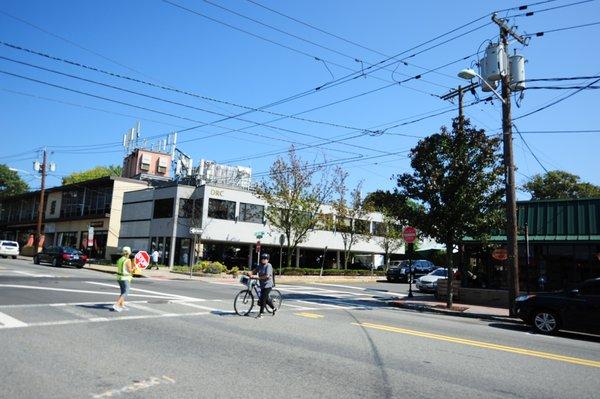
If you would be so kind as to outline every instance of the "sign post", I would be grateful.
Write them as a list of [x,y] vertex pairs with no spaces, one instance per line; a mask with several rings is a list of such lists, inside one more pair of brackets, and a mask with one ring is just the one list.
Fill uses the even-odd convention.
[[255,236],[257,239],[256,247],[257,259],[257,264],[260,264],[260,259],[261,247],[260,238],[261,240],[265,233],[264,231],[257,231],[256,233],[255,231]]
[[409,274],[408,278],[409,282],[409,289],[408,298],[413,298],[412,287],[412,281],[414,277],[413,263],[412,261],[414,249],[414,243],[416,239],[417,233],[415,227],[408,226],[403,229],[402,234],[403,239],[408,245],[407,250],[409,258]]
[[87,247],[93,247],[94,245],[94,228],[93,226],[89,226],[88,228]]
[[191,227],[189,231],[192,236],[193,234],[192,254],[191,258],[190,271],[190,279],[192,278],[193,274],[193,267],[196,263],[196,250],[198,238],[202,239],[201,238],[203,231],[203,229],[199,227]]
[[280,247],[279,260],[280,260],[279,265],[279,274],[281,277],[282,273],[282,253],[283,245],[285,244],[286,238],[284,234],[281,234],[279,238]]

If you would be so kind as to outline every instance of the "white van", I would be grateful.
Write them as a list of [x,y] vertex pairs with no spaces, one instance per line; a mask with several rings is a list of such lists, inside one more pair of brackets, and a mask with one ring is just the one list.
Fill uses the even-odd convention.
[[4,258],[10,256],[14,259],[16,259],[19,254],[19,245],[17,242],[11,241],[6,241],[2,240],[4,241],[0,241],[0,255]]

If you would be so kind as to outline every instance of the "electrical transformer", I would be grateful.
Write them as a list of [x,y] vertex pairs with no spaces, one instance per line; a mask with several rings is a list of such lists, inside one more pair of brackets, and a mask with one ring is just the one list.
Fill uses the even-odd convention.
[[510,86],[511,90],[516,91],[521,91],[525,89],[525,56],[515,54],[515,55],[509,57],[510,75]]

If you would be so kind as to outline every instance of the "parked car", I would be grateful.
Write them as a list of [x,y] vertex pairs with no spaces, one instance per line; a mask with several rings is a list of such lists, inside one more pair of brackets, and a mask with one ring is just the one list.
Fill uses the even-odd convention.
[[4,240],[0,241],[0,255],[3,258],[10,256],[14,259],[16,259],[19,254],[19,245],[18,243],[14,241],[9,241]]
[[[405,260],[403,261],[394,261],[390,266],[386,274],[386,279],[391,282],[408,282],[410,272],[409,261]],[[412,260],[412,266],[414,273],[413,280],[429,273],[436,269],[436,266],[431,262],[427,260]]]
[[448,275],[447,268],[440,267],[436,269],[432,272],[428,274],[417,279],[416,283],[416,287],[420,292],[433,293],[437,292],[437,286],[438,280],[442,279],[446,279]]
[[600,334],[600,277],[582,282],[577,288],[558,292],[533,294],[520,296],[515,299],[515,313],[526,323],[531,325],[535,331],[544,334],[553,334],[562,329]]
[[59,267],[65,265],[70,265],[82,268],[88,260],[88,257],[76,249],[71,247],[54,246],[45,248],[41,252],[34,256],[33,260],[35,264],[48,263],[55,267]]

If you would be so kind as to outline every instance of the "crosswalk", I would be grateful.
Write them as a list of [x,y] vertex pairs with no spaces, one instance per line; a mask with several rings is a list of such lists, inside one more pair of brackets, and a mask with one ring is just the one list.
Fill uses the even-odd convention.
[[[215,315],[233,314],[233,300],[237,288],[242,289],[241,284],[219,281],[205,281],[205,283],[230,286],[228,290],[222,291],[219,298],[199,298],[134,287],[129,295],[128,309],[119,313],[110,311],[118,288],[115,282],[85,281],[74,288],[50,286],[29,285],[25,282],[5,284],[0,283],[0,288],[11,288],[33,293],[43,290],[63,295],[70,293],[102,299],[98,301],[50,303],[33,303],[0,305],[0,330],[33,327],[121,321],[166,318],[184,318]],[[387,300],[397,298],[403,294],[359,287],[338,285],[309,285],[277,284],[277,288],[283,295],[283,307],[281,311],[305,317],[312,312],[327,312],[343,310],[361,310],[384,306]],[[14,270],[1,270],[0,274],[9,273],[34,278],[46,278],[50,279],[58,277],[49,273],[18,272]]]

